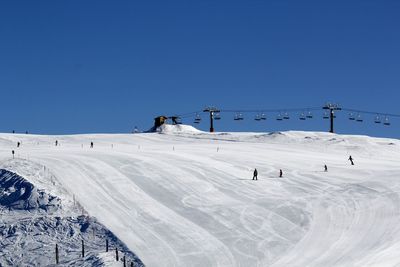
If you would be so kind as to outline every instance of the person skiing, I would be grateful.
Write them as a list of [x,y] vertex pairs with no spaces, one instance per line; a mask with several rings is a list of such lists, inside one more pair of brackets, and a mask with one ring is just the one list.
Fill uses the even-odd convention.
[[91,148],[93,148],[93,142],[91,142],[90,147]]
[[279,177],[282,178],[283,174],[282,170],[280,168]]
[[17,142],[17,148],[19,148],[21,144],[20,142]]
[[253,173],[253,180],[258,180],[257,175],[258,177],[258,172],[256,168]]
[[328,170],[326,163],[324,166],[324,171],[327,172]]
[[14,160],[15,151],[13,150],[12,150],[12,155]]
[[58,146],[58,140],[55,141],[55,146]]
[[350,160],[352,166],[353,165],[354,165],[353,159],[351,155],[350,155],[348,160]]

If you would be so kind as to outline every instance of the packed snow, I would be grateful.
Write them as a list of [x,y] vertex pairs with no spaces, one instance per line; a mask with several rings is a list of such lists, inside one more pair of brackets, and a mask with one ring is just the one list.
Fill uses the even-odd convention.
[[[130,134],[101,134],[57,136],[14,134],[0,134],[0,169],[12,170],[14,162],[24,160],[28,174],[31,165],[39,164],[52,174],[51,179],[25,177],[23,173],[17,172],[39,187],[73,205],[73,198],[92,216],[118,237],[147,266],[368,266],[395,266],[400,264],[400,150],[400,140],[310,132],[234,133],[206,133],[185,125],[174,126],[166,125],[154,133]],[[258,181],[252,181],[254,168],[258,169]],[[103,254],[104,260],[113,264],[110,255]],[[354,159],[354,167],[348,160],[350,154]],[[16,159],[12,159],[11,150],[15,150]],[[278,178],[280,168],[284,177]],[[323,171],[326,163],[329,172]],[[18,149],[16,142],[22,142]]]

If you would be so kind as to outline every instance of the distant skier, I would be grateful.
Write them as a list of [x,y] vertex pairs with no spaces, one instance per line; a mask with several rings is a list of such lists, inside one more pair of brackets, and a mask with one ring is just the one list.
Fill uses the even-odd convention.
[[55,141],[55,146],[58,146],[58,140]]
[[351,155],[350,155],[348,160],[351,162],[351,165],[354,165],[353,159]]
[[91,148],[93,148],[93,142],[91,142],[90,147]]
[[279,177],[282,178],[283,174],[282,170],[280,168]]
[[328,170],[326,163],[324,166],[324,171],[327,172]]
[[20,142],[17,142],[17,148],[19,148],[21,144]]
[[12,150],[12,155],[14,160],[15,151],[13,150]]
[[258,172],[256,168],[253,173],[253,180],[258,180]]

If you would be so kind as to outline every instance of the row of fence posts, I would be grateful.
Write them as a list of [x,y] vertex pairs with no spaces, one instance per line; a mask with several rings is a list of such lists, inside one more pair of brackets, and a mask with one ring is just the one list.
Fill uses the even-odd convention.
[[[56,244],[55,250],[55,254],[56,264],[59,264],[59,251],[58,244]],[[81,243],[82,248],[81,251],[81,255],[83,259],[85,256],[85,251],[84,240],[82,240]],[[115,249],[115,257],[116,261],[119,261],[119,252],[117,246]],[[106,241],[106,252],[109,252],[109,243],[107,238]],[[124,255],[123,259],[122,257],[123,265],[125,267],[126,267],[126,256]],[[133,260],[130,265],[132,267],[134,266]]]

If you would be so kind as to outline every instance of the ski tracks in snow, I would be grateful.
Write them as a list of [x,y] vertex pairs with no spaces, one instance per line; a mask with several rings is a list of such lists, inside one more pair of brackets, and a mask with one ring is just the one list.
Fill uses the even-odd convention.
[[[314,134],[321,137],[316,144],[304,139],[303,134],[291,133],[289,145],[284,134],[279,136],[283,140],[269,140],[267,135],[262,141],[253,140],[251,136],[232,135],[237,142],[221,141],[217,135],[204,140],[203,136],[146,135],[93,136],[96,148],[92,149],[78,145],[93,140],[91,136],[63,137],[63,146],[58,148],[24,147],[23,153],[28,153],[31,160],[46,165],[70,194],[74,195],[90,215],[94,216],[121,239],[148,266],[318,266],[394,266],[399,263],[397,252],[400,248],[400,204],[398,174],[400,170],[393,159],[399,155],[390,147],[391,160],[385,161],[382,152],[374,154],[375,146],[360,148],[331,143],[322,140],[332,136],[324,134]],[[354,155],[357,166],[350,167],[346,160],[349,152],[364,153],[365,159]],[[259,171],[259,181],[251,181],[254,167]],[[324,163],[328,164],[329,172],[322,172]],[[278,178],[279,169],[283,169],[283,178]]]

